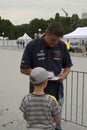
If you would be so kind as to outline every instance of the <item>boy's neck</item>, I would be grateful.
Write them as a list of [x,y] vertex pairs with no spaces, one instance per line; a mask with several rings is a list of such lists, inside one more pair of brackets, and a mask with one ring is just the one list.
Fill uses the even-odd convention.
[[43,86],[34,86],[34,90],[33,94],[40,95],[45,94],[44,91],[44,90]]

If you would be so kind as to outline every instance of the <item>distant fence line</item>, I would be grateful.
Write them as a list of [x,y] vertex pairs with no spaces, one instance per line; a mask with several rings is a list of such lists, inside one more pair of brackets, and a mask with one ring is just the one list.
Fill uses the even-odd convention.
[[[17,40],[10,40],[6,39],[8,40],[4,39],[2,40],[0,40],[0,45],[3,46],[17,46]],[[25,39],[24,41],[25,43],[25,47],[26,45],[30,40],[29,39]]]
[[3,46],[17,46],[17,40],[7,40],[3,39],[5,40],[0,40],[0,45]]
[[87,99],[86,101],[87,97],[87,72],[71,71],[69,75],[65,81],[64,82],[64,104],[62,118],[64,120],[72,123],[77,124],[79,125],[87,128]]

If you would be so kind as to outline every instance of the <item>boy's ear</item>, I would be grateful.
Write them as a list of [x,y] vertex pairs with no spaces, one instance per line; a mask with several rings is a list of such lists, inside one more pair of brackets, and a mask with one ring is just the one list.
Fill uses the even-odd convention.
[[47,86],[48,80],[45,80],[44,82],[45,86]]

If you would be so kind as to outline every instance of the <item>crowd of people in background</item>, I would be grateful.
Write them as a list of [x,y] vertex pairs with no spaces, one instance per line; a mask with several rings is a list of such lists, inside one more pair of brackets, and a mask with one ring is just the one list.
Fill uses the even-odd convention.
[[19,48],[20,47],[25,48],[25,41],[23,40],[17,40],[17,47]]
[[70,40],[68,38],[65,43],[66,45],[67,50],[73,52],[82,53],[82,57],[83,56],[87,55],[87,41],[82,40],[81,42],[77,44],[73,43],[74,44],[70,43]]

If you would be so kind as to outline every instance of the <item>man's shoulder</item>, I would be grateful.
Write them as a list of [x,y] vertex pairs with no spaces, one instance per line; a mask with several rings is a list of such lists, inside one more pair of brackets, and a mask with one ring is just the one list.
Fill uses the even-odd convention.
[[43,41],[43,38],[37,38],[39,39],[35,39],[31,41],[26,45],[29,47],[34,46],[34,47],[42,45]]
[[66,51],[66,45],[62,40],[60,41],[59,42],[56,47],[56,50],[58,48],[59,50],[59,48],[64,51],[65,49]]
[[63,43],[62,39],[59,43],[60,46],[64,46],[65,48],[66,45],[64,41]]

